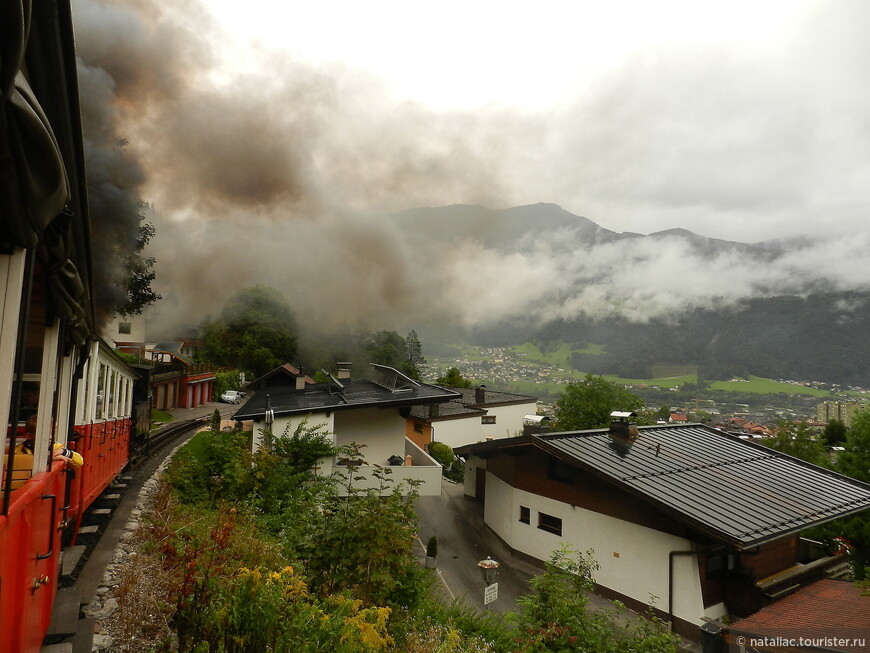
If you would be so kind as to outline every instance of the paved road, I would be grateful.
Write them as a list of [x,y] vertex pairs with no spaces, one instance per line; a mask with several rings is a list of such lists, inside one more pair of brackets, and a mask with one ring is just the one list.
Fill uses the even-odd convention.
[[191,419],[203,416],[209,416],[213,414],[215,409],[219,410],[223,419],[229,419],[239,408],[240,404],[230,404],[218,402],[210,402],[194,408],[176,408],[166,411],[178,420]]
[[499,613],[517,610],[516,599],[529,593],[529,578],[541,572],[540,568],[512,556],[507,550],[483,524],[482,506],[472,499],[464,497],[462,486],[442,479],[442,491],[440,496],[419,497],[416,510],[420,519],[418,553],[421,559],[425,557],[425,544],[432,534],[438,538],[438,554],[437,573],[449,597],[462,600],[470,606],[484,609],[483,601],[484,583],[478,567],[479,562],[489,556],[500,563],[496,580],[498,584],[498,599],[484,608]]

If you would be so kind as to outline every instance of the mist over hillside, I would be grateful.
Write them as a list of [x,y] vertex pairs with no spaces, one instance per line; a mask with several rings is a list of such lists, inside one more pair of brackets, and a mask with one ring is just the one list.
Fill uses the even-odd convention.
[[657,363],[696,364],[703,378],[718,379],[751,374],[775,378],[807,379],[870,386],[870,358],[864,345],[870,330],[870,294],[858,256],[853,267],[841,266],[843,254],[828,242],[798,238],[751,244],[712,239],[679,228],[646,235],[613,232],[549,203],[501,210],[462,205],[407,211],[395,216],[397,227],[406,239],[425,251],[472,250],[479,254],[457,262],[469,293],[462,299],[465,311],[482,304],[491,308],[491,318],[466,323],[436,319],[416,328],[439,342],[464,339],[483,345],[515,344],[527,340],[602,344],[606,355],[575,355],[572,364],[578,370],[640,378],[652,376],[649,368]]

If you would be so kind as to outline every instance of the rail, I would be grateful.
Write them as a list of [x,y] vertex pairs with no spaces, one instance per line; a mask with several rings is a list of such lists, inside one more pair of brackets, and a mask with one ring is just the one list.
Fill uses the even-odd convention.
[[142,447],[131,456],[131,462],[136,464],[149,457],[163,447],[175,441],[179,436],[207,423],[210,418],[207,416],[184,420],[171,423],[150,434]]

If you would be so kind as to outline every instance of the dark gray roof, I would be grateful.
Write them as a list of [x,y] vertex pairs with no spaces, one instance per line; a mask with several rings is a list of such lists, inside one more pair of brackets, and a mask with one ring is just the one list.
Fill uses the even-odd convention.
[[496,391],[488,389],[484,389],[484,401],[478,402],[476,398],[476,392],[477,388],[452,388],[461,394],[460,401],[464,404],[472,406],[500,405],[535,402],[537,401],[537,397],[506,392]]
[[372,407],[407,406],[409,410],[412,405],[446,402],[458,396],[456,392],[425,383],[414,383],[407,389],[394,390],[372,381],[361,379],[349,379],[338,382],[307,384],[304,390],[297,391],[294,386],[278,386],[257,392],[244,404],[234,416],[235,420],[261,420],[265,415],[267,396],[276,416]]
[[486,407],[536,402],[537,398],[532,396],[484,389],[484,401],[478,402],[476,396],[477,388],[448,388],[460,395],[448,404],[439,406],[438,415],[434,417],[430,417],[428,406],[415,406],[412,410],[412,416],[422,420],[436,420],[453,419],[465,417],[476,417],[487,413]]
[[482,416],[487,414],[488,410],[470,407],[462,403],[459,400],[455,399],[438,406],[438,415],[434,417],[430,417],[429,405],[422,405],[414,406],[411,411],[411,416],[422,420],[435,419],[454,419],[464,417]]
[[[672,516],[719,540],[743,548],[870,508],[870,485],[813,465],[752,442],[741,440],[699,424],[639,427],[639,437],[631,444],[613,437],[605,430],[553,434],[500,441],[505,446],[526,443],[540,448],[584,470],[613,483],[653,504]],[[458,448],[457,452],[464,455],[498,449],[499,441]]]

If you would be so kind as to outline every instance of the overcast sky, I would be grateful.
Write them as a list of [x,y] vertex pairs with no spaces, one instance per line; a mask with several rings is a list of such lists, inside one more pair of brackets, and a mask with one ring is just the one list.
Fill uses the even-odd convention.
[[[870,180],[870,44],[864,29],[870,24],[870,3],[860,0],[731,0],[722,3],[691,0],[542,1],[352,2],[210,1],[208,5],[233,43],[250,54],[253,47],[280,49],[298,60],[329,71],[333,66],[370,75],[372,85],[383,83],[380,100],[409,101],[437,112],[445,120],[465,112],[501,123],[498,169],[503,205],[551,201],[616,231],[648,232],[680,226],[710,236],[751,242],[786,235],[867,229]],[[267,52],[249,60],[256,66],[270,65]],[[444,194],[442,204],[475,200]],[[470,119],[468,138],[475,141],[479,125]]]
[[[569,314],[593,307],[605,314],[615,298],[632,296],[637,319],[764,294],[797,293],[812,286],[865,291],[870,283],[870,38],[870,2],[863,0],[661,0],[398,2],[223,0],[73,0],[86,133],[126,139],[127,170],[116,154],[100,167],[93,154],[89,170],[107,173],[106,185],[134,186],[151,205],[158,233],[149,252],[158,258],[158,287],[208,310],[240,286],[266,282],[282,289],[299,313],[321,322],[370,323],[381,328],[435,314],[472,324],[523,313],[546,287],[547,314]],[[541,235],[536,252],[507,259],[481,241],[422,256],[400,239],[384,216],[408,208],[466,203],[501,208],[541,202],[554,203],[614,231],[648,233],[680,227],[701,235],[748,243],[804,235],[828,239],[780,261],[708,261],[680,241],[668,248],[638,247],[633,275],[601,273],[620,269],[624,251],[604,249],[589,257],[562,251],[554,234]],[[496,281],[491,298],[463,303],[470,283],[461,270]],[[584,291],[566,299],[565,279]]]

